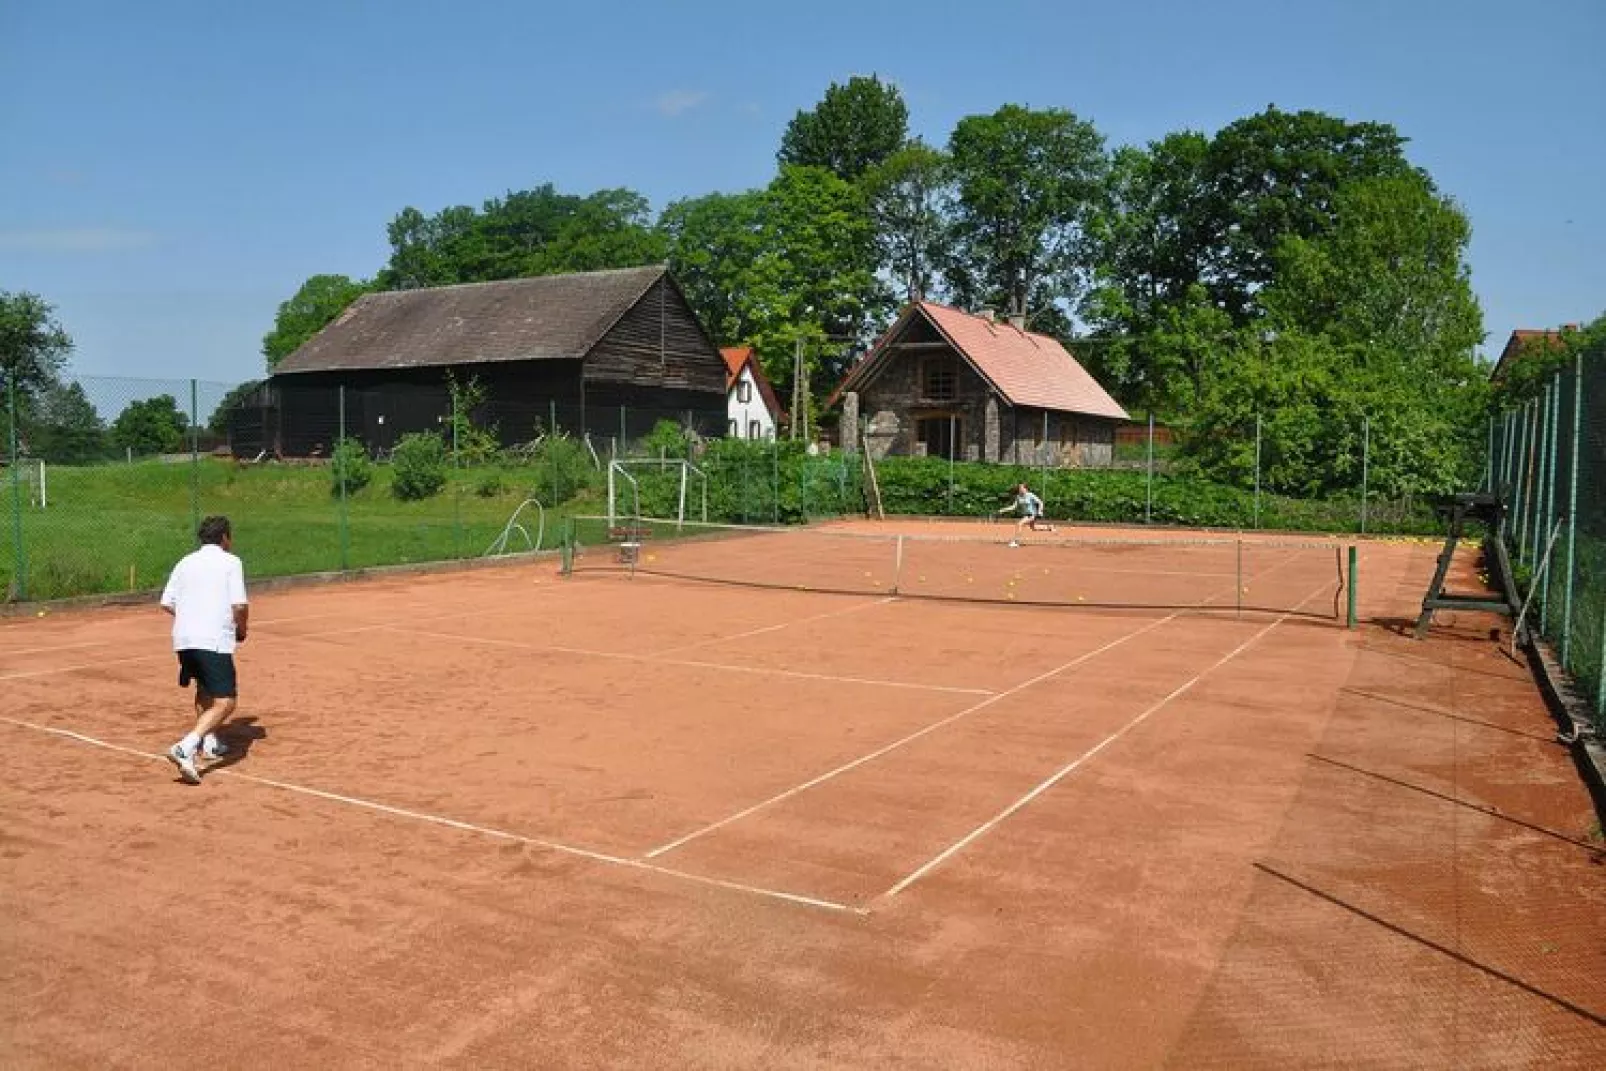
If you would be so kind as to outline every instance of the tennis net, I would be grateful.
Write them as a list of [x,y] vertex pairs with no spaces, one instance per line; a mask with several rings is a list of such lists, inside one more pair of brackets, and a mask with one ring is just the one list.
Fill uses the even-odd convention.
[[1344,547],[1336,541],[1172,536],[1147,538],[1029,535],[1019,547],[1008,546],[1012,528],[1001,526],[988,534],[944,535],[871,532],[840,527],[769,527],[640,519],[572,518],[572,569],[577,572],[621,572],[763,588],[1042,606],[1221,610],[1283,613],[1342,620],[1345,588]]

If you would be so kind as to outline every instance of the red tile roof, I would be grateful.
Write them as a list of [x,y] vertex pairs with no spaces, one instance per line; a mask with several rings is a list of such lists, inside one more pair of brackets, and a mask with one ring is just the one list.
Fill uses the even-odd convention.
[[720,351],[727,369],[726,393],[734,386],[744,367],[751,365],[751,371],[759,392],[773,419],[780,420],[783,414],[776,394],[755,356],[753,348],[749,346],[742,347],[723,347]]
[[931,302],[921,302],[909,307],[894,325],[848,375],[836,393],[858,388],[883,360],[888,345],[899,338],[912,315],[923,314],[943,336],[1011,405],[1077,413],[1126,420],[1129,415],[1056,339]]
[[1564,332],[1579,330],[1579,324],[1566,324],[1560,330],[1544,329],[1519,329],[1513,330],[1491,374],[1491,379],[1497,383],[1503,379],[1508,372],[1511,365],[1517,361],[1527,349],[1527,344],[1534,340],[1543,338],[1548,340],[1550,347],[1555,348],[1560,347],[1561,337]]

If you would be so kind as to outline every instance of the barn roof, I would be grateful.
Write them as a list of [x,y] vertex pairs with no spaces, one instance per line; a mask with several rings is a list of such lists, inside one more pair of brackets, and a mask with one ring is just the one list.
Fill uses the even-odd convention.
[[363,295],[322,331],[280,362],[275,374],[430,367],[496,362],[582,358],[667,272],[659,266],[547,276]]
[[850,372],[837,392],[861,389],[897,351],[895,344],[915,315],[923,315],[949,344],[1011,405],[1053,410],[1125,420],[1129,415],[1056,339],[931,302],[920,302],[910,306],[888,332]]

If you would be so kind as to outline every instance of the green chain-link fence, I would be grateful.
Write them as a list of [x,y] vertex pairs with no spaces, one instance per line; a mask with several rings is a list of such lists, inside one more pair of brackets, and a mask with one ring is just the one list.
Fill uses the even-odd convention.
[[1537,396],[1490,419],[1488,435],[1490,460],[1486,470],[1489,485],[1503,493],[1509,505],[1508,538],[1519,586],[1530,603],[1528,617],[1553,647],[1564,669],[1574,677],[1595,713],[1597,731],[1606,732],[1606,522],[1606,353],[1580,353],[1569,366],[1557,371]]

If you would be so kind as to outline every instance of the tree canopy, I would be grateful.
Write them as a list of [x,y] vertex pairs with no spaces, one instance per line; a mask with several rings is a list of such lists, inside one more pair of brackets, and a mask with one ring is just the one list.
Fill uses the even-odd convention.
[[280,305],[273,329],[263,338],[262,351],[270,371],[283,359],[324,328],[359,297],[373,289],[370,284],[353,280],[343,275],[314,275],[303,283],[295,295]]
[[34,293],[0,291],[0,376],[25,394],[40,391],[54,384],[65,365],[73,347],[72,339],[56,319],[54,307]]
[[873,76],[852,76],[845,85],[833,83],[813,110],[799,111],[786,127],[777,156],[778,165],[820,167],[847,181],[854,182],[904,146],[908,129],[908,109],[898,88]]

